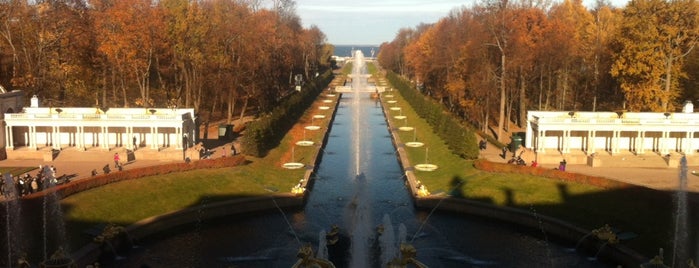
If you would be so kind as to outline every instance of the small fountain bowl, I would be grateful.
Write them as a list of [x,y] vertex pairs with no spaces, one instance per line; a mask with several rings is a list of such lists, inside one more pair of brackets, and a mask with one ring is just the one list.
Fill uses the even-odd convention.
[[316,119],[323,119],[327,116],[323,115],[313,115],[313,118]]
[[428,172],[436,170],[439,167],[433,164],[418,164],[414,166],[415,169],[421,171],[428,171]]
[[303,140],[301,141],[297,141],[295,144],[299,146],[303,146],[305,147],[314,145],[314,142],[312,141]]
[[395,119],[402,120],[407,118],[407,116],[401,115],[397,115],[399,116],[394,116]]
[[333,94],[326,94],[326,97],[334,97],[337,95]]
[[389,101],[385,101],[389,104],[394,104],[398,102],[395,100],[387,100]]
[[397,111],[401,110],[401,107],[390,107],[389,109],[393,111]]
[[323,100],[323,103],[330,103],[334,101],[331,100]]
[[401,131],[413,131],[414,129],[414,127],[405,126],[397,128]]
[[306,126],[305,129],[308,130],[318,130],[322,127],[318,126],[310,125],[311,126]]
[[322,110],[328,110],[331,108],[328,106],[319,106],[319,109]]
[[389,98],[395,97],[391,94],[387,94],[389,95],[385,95],[384,97]]
[[303,163],[293,162],[283,163],[282,167],[286,169],[299,169],[304,167],[305,165]]
[[424,146],[424,143],[420,142],[407,142],[406,141],[405,146],[409,147],[416,148]]

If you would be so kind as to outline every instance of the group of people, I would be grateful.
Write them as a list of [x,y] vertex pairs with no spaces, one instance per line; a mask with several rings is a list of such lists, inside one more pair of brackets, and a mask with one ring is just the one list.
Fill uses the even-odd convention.
[[39,171],[36,176],[32,176],[28,173],[18,176],[13,176],[9,174],[0,181],[0,191],[5,198],[12,198],[15,193],[16,197],[20,197],[41,191],[54,185],[67,182],[67,179],[59,181],[56,175],[56,168],[53,166],[47,167],[39,166]]

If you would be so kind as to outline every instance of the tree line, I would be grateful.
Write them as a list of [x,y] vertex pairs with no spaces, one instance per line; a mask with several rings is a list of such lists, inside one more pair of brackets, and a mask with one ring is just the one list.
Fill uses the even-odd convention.
[[298,73],[308,81],[328,67],[333,48],[327,44],[325,34],[315,26],[304,28],[295,12],[295,2],[291,0],[147,0],[42,0],[37,1],[9,0],[0,2],[0,83],[8,90],[22,90],[43,100],[43,105],[52,106],[127,107],[184,107],[212,113],[220,112],[231,121],[235,111],[244,111],[252,103],[263,112],[269,111],[292,90]]
[[422,24],[412,28],[401,29],[392,40],[381,45],[377,59],[383,67],[410,79],[418,90],[440,102],[451,111],[484,131],[492,133],[500,139],[510,125],[526,126],[526,110],[650,111],[657,112],[672,112],[678,110],[685,100],[696,101],[699,97],[699,54],[695,48],[699,35],[699,7],[696,0],[632,0],[623,8],[616,8],[604,0],[598,0],[593,8],[587,9],[580,0],[565,0],[553,3],[545,0],[484,0],[469,7],[465,6],[454,10],[434,24]]

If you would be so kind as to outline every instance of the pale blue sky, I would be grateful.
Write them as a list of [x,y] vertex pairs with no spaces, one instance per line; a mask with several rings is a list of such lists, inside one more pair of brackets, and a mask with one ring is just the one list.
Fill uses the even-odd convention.
[[[326,35],[329,43],[336,45],[376,45],[393,40],[400,28],[413,28],[421,23],[433,23],[446,16],[454,9],[465,5],[470,7],[475,0],[355,0],[351,1],[325,0],[297,0],[296,12],[302,20],[304,26],[317,25]],[[612,0],[613,4],[617,6],[626,4],[626,0]],[[584,0],[584,3],[593,3],[595,0]]]

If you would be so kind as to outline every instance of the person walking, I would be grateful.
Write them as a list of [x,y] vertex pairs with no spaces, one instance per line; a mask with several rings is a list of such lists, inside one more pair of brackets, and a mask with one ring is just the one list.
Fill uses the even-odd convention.
[[120,157],[118,153],[115,153],[113,159],[115,164],[115,168],[119,168],[119,165]]

